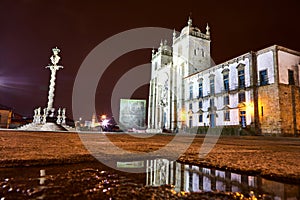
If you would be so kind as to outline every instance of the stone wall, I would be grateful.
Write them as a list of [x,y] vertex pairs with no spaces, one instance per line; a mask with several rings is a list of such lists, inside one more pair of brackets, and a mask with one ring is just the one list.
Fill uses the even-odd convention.
[[279,84],[279,101],[281,109],[281,114],[280,118],[282,119],[282,123],[281,130],[283,135],[287,135],[289,136],[299,134],[300,130],[300,88],[296,86],[287,85],[283,84]]
[[266,135],[275,134],[281,134],[281,129],[282,121],[280,117],[281,109],[279,102],[278,88],[277,84],[270,84],[272,85],[267,85],[258,87],[258,113],[260,126],[262,134],[268,134]]

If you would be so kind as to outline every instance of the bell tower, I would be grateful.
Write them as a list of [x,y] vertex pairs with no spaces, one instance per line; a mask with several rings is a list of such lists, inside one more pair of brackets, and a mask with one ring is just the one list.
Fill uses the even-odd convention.
[[[210,46],[210,29],[208,25],[206,27],[206,33],[202,33],[200,29],[192,26],[192,19],[189,17],[187,25],[183,28],[178,36],[176,36],[176,32],[174,30],[173,37],[173,67],[176,72],[173,78],[174,82],[174,89],[176,95],[174,97],[174,104],[173,106],[176,113],[180,113],[181,116],[185,116],[186,112],[184,105],[185,97],[185,82],[184,78],[190,75],[209,68],[211,67]],[[185,120],[177,116],[177,119],[173,120],[177,122],[177,127],[181,128],[185,126]]]
[[211,66],[210,49],[210,29],[207,23],[206,28],[206,33],[202,33],[200,29],[192,26],[192,20],[190,17],[188,20],[187,26],[183,28],[179,36],[176,36],[176,34],[174,31],[173,38],[173,62],[180,71],[182,76],[185,77],[192,74],[197,72],[208,68]]

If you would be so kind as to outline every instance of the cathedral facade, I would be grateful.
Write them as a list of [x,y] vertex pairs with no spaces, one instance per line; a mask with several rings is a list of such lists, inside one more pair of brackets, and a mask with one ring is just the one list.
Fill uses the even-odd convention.
[[275,45],[255,52],[251,51],[220,64],[213,64],[210,53],[210,32],[208,24],[205,33],[201,32],[199,28],[191,26],[193,21],[189,18],[187,26],[182,29],[178,36],[174,30],[172,46],[162,41],[157,51],[152,51],[151,79],[150,83],[148,117],[148,131],[158,131],[167,130],[171,131],[186,130],[195,131],[202,127],[232,127],[251,130],[257,134],[275,134],[296,135],[300,134],[300,89],[299,85],[300,75],[300,53],[280,46]]

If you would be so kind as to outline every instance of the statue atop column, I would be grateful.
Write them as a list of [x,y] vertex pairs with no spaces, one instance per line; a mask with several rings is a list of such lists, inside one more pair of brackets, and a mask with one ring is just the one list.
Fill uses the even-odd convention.
[[51,76],[49,88],[48,101],[47,107],[47,111],[51,112],[50,115],[53,115],[54,111],[53,109],[54,93],[55,89],[56,71],[59,70],[61,68],[63,68],[63,66],[61,66],[57,65],[60,59],[60,56],[57,54],[61,51],[56,47],[52,49],[53,54],[50,58],[52,65],[47,66],[46,68],[49,68],[51,71]]
[[[59,54],[61,50],[56,47],[52,49],[52,56],[51,54],[50,59],[51,63],[45,68],[49,68],[51,72],[49,87],[48,96],[48,101],[46,106],[42,108],[40,107],[34,109],[34,114],[32,123],[26,125],[19,128],[21,130],[30,130],[53,131],[70,129],[70,127],[66,125],[66,109],[64,108],[60,108],[57,110],[53,107],[54,101],[55,82],[56,78],[56,73],[60,68],[64,68],[59,64],[60,58]],[[67,128],[63,128],[64,126],[69,127]]]
[[56,47],[52,49],[53,54],[50,58],[52,64],[55,66],[57,65],[60,59],[60,55],[59,57],[58,54],[60,51],[61,50]]

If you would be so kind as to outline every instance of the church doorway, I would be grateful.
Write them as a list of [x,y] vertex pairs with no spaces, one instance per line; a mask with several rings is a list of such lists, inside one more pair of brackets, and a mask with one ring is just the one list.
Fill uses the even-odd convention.
[[247,111],[244,110],[240,111],[240,123],[242,127],[242,128],[246,128],[246,112]]
[[239,118],[240,124],[242,128],[246,128],[247,123],[246,118],[246,105],[243,101],[241,104],[240,102],[238,106],[239,110]]

